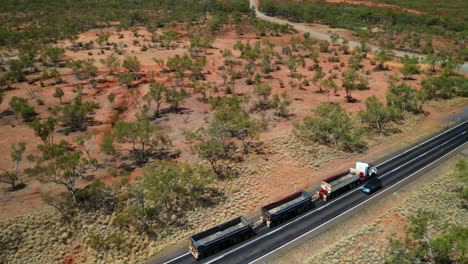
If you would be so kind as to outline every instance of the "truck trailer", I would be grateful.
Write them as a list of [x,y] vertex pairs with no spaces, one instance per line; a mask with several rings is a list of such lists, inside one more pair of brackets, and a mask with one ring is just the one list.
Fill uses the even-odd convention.
[[332,198],[341,193],[356,186],[369,178],[374,177],[377,173],[377,168],[370,164],[360,162],[356,162],[356,167],[343,172],[325,179],[321,181],[321,190],[316,193],[325,201]]
[[236,218],[214,227],[194,235],[190,237],[191,243],[189,250],[197,260],[204,258],[237,243],[245,240],[255,235],[255,233],[250,224],[251,223],[242,216]]
[[291,195],[285,197],[279,200],[264,206],[261,208],[262,218],[266,225],[270,228],[274,226],[314,207],[311,195],[302,190]]

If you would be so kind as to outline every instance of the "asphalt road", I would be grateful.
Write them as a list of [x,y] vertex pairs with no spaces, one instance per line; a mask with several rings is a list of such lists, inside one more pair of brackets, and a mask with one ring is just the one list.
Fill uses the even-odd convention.
[[256,236],[242,243],[227,249],[198,262],[184,249],[164,258],[153,260],[149,263],[162,263],[166,264],[185,263],[262,263],[274,257],[279,253],[287,250],[311,238],[314,234],[322,232],[333,224],[335,220],[344,217],[349,217],[349,213],[355,213],[380,196],[388,189],[393,190],[405,182],[408,177],[414,178],[418,172],[445,156],[468,141],[468,121],[465,121],[430,138],[422,141],[400,152],[373,163],[378,169],[378,177],[382,180],[383,188],[371,195],[361,193],[359,186],[327,202],[318,201],[315,208],[272,229],[264,228],[260,230]]

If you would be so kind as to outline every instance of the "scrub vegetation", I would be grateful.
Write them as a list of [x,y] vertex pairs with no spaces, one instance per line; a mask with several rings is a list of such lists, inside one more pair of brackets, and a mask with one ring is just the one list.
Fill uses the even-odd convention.
[[[268,23],[256,17],[247,0],[167,1],[40,1],[17,0],[0,5],[0,112],[0,151],[1,217],[0,260],[13,263],[38,262],[51,263],[140,261],[161,253],[170,246],[185,240],[189,235],[244,213],[249,213],[275,196],[291,191],[290,183],[305,185],[310,184],[309,170],[337,159],[366,154],[383,139],[395,136],[421,124],[426,117],[437,111],[433,104],[465,104],[468,93],[467,77],[459,72],[463,57],[465,22],[459,17],[436,17],[431,14],[410,14],[378,7],[364,8],[346,4],[260,1],[261,8],[269,14],[282,16],[295,21],[322,23],[354,30],[362,42],[359,47],[350,47],[348,39],[333,34],[331,41],[319,41],[310,33],[297,32],[290,24]],[[423,61],[415,57],[394,58],[391,45],[373,53],[366,43],[380,38],[378,34],[361,35],[363,28],[381,27],[386,33],[425,34],[450,39],[445,47],[434,45],[434,50]],[[292,178],[285,175],[297,169],[303,170]],[[322,175],[314,174],[312,178],[317,182]]]

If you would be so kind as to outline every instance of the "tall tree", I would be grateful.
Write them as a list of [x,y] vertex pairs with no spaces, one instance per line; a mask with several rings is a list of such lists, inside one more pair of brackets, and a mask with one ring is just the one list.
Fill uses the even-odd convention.
[[430,54],[429,54],[423,59],[423,63],[424,63],[429,66],[430,66],[431,72],[435,72],[436,70],[435,68],[437,64],[441,61],[441,58],[438,56]]
[[228,176],[223,165],[219,163],[219,161],[231,159],[236,151],[237,148],[235,144],[230,138],[230,134],[226,131],[220,130],[210,125],[207,127],[202,127],[195,132],[190,134],[188,138],[192,152],[196,153],[200,159],[208,161],[212,168],[214,173],[219,177],[224,177]]
[[333,80],[329,79],[326,79],[321,82],[321,87],[325,87],[327,95],[327,103],[330,103],[330,92],[333,88],[334,93],[336,94],[338,90],[338,86],[337,85]]
[[326,74],[320,68],[318,69],[317,69],[312,79],[311,80],[318,89],[319,87],[319,92],[321,93],[323,92],[322,87],[322,78],[324,78]]
[[404,79],[407,80],[409,77],[410,76],[414,74],[418,74],[420,71],[419,60],[417,57],[413,57],[411,58],[407,56],[406,55],[403,59],[403,65],[400,69],[400,72],[404,75]]
[[154,113],[154,117],[159,117],[160,113],[160,109],[161,105],[165,98],[165,94],[168,90],[168,88],[162,83],[155,81],[150,84],[149,96],[150,96],[155,103],[156,105],[156,109]]
[[312,140],[320,143],[335,146],[333,147],[351,151],[362,150],[364,146],[361,141],[361,137],[363,132],[361,128],[355,126],[355,124],[348,115],[345,109],[344,109],[337,103],[326,104],[328,103],[322,103],[314,109],[314,113],[318,116],[306,116],[304,119],[302,124],[294,124],[295,131],[298,135],[307,140]]
[[49,146],[53,144],[54,133],[55,131],[55,126],[57,123],[57,119],[51,116],[50,116],[42,122],[39,120],[34,120],[33,122],[29,123],[29,126],[34,129],[34,131],[35,135],[41,139],[44,145],[48,145]]
[[74,205],[78,204],[77,194],[78,190],[77,185],[77,181],[82,178],[85,174],[89,164],[89,161],[83,157],[81,151],[73,150],[66,141],[62,140],[59,144],[43,145],[38,145],[38,148],[41,154],[38,158],[37,165],[30,171],[37,177],[39,181],[46,183],[53,183],[61,185],[65,187],[72,198]]
[[60,102],[60,104],[63,104],[62,99],[63,95],[64,97],[64,93],[63,91],[60,87],[56,87],[55,92],[53,95],[53,97],[58,98],[59,98]]
[[106,58],[102,59],[101,58],[101,62],[109,68],[109,74],[116,74],[120,67],[121,63],[120,59],[114,54],[116,53],[110,53]]
[[14,113],[16,119],[18,120],[18,119],[21,114],[22,119],[27,122],[29,122],[33,120],[34,116],[38,115],[37,114],[32,106],[29,105],[27,99],[15,96],[12,96],[9,102],[9,105]]
[[135,160],[138,165],[141,165],[147,162],[149,158],[153,155],[155,151],[160,151],[171,145],[169,138],[154,125],[150,124],[146,118],[141,118],[134,122],[118,121],[115,125],[113,136],[115,142],[119,144],[120,148],[119,150],[123,150],[124,147],[128,146],[131,148],[128,150]]
[[[136,56],[132,56],[126,55],[124,58],[122,65],[124,67],[133,73],[138,73],[136,72],[140,71],[140,62]],[[135,78],[137,79],[138,78],[137,74],[135,74]]]
[[387,106],[394,106],[398,108],[402,111],[407,111],[417,113],[423,112],[422,107],[425,100],[424,92],[419,91],[404,83],[403,84],[395,85],[390,86],[386,96],[387,100]]
[[212,101],[212,107],[214,111],[213,119],[210,124],[213,128],[223,131],[232,137],[241,140],[244,152],[247,153],[248,149],[247,141],[251,139],[256,139],[262,129],[262,128],[256,119],[250,117],[250,114],[241,105],[243,99],[236,96],[225,98]]
[[397,120],[401,118],[401,112],[398,108],[390,106],[386,108],[383,103],[377,99],[375,95],[370,96],[365,101],[366,110],[359,112],[359,116],[362,120],[364,122],[368,124],[370,128],[376,129],[381,134],[387,126],[392,122]]
[[386,49],[380,49],[376,54],[374,57],[374,60],[378,62],[378,69],[383,70],[384,68],[384,63],[391,60],[390,53],[390,51]]
[[65,55],[65,49],[58,47],[46,46],[43,51],[43,55],[53,66],[57,66],[58,63],[63,60],[63,59]]
[[[10,185],[9,191],[15,191],[20,189],[25,186],[26,181],[29,174],[20,171],[20,165],[27,163],[28,162],[23,162],[25,150],[26,150],[26,142],[20,142],[17,144],[12,144],[11,149],[10,156],[13,163],[13,168],[11,171],[4,169],[0,169],[0,170],[4,172],[0,174],[0,182]],[[32,162],[33,157],[28,155],[27,159]]]
[[61,108],[59,108],[61,115],[59,119],[63,122],[64,125],[69,127],[75,131],[83,129],[87,119],[90,114],[94,113],[94,110],[99,108],[98,104],[92,101],[82,102],[81,96],[76,96],[73,103],[65,105]]
[[360,90],[364,89],[367,85],[368,83],[367,78],[363,77],[365,76],[360,76],[355,70],[351,69],[348,69],[342,72],[342,85],[345,90],[346,94],[346,98],[349,103],[352,99],[351,93],[355,90]]
[[171,71],[175,72],[176,76],[179,78],[180,82],[180,87],[184,87],[184,82],[185,72],[191,69],[192,65],[192,59],[190,59],[185,53],[185,55],[181,57],[178,55],[171,57],[167,60],[166,65]]

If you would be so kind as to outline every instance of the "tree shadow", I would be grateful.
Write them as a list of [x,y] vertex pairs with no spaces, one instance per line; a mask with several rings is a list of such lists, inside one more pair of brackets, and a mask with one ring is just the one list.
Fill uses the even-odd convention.
[[10,116],[14,115],[14,112],[10,110],[4,110],[4,111],[0,113],[0,118],[7,117],[5,116]]
[[362,101],[353,97],[350,98],[347,98],[346,101],[348,103],[358,103]]

